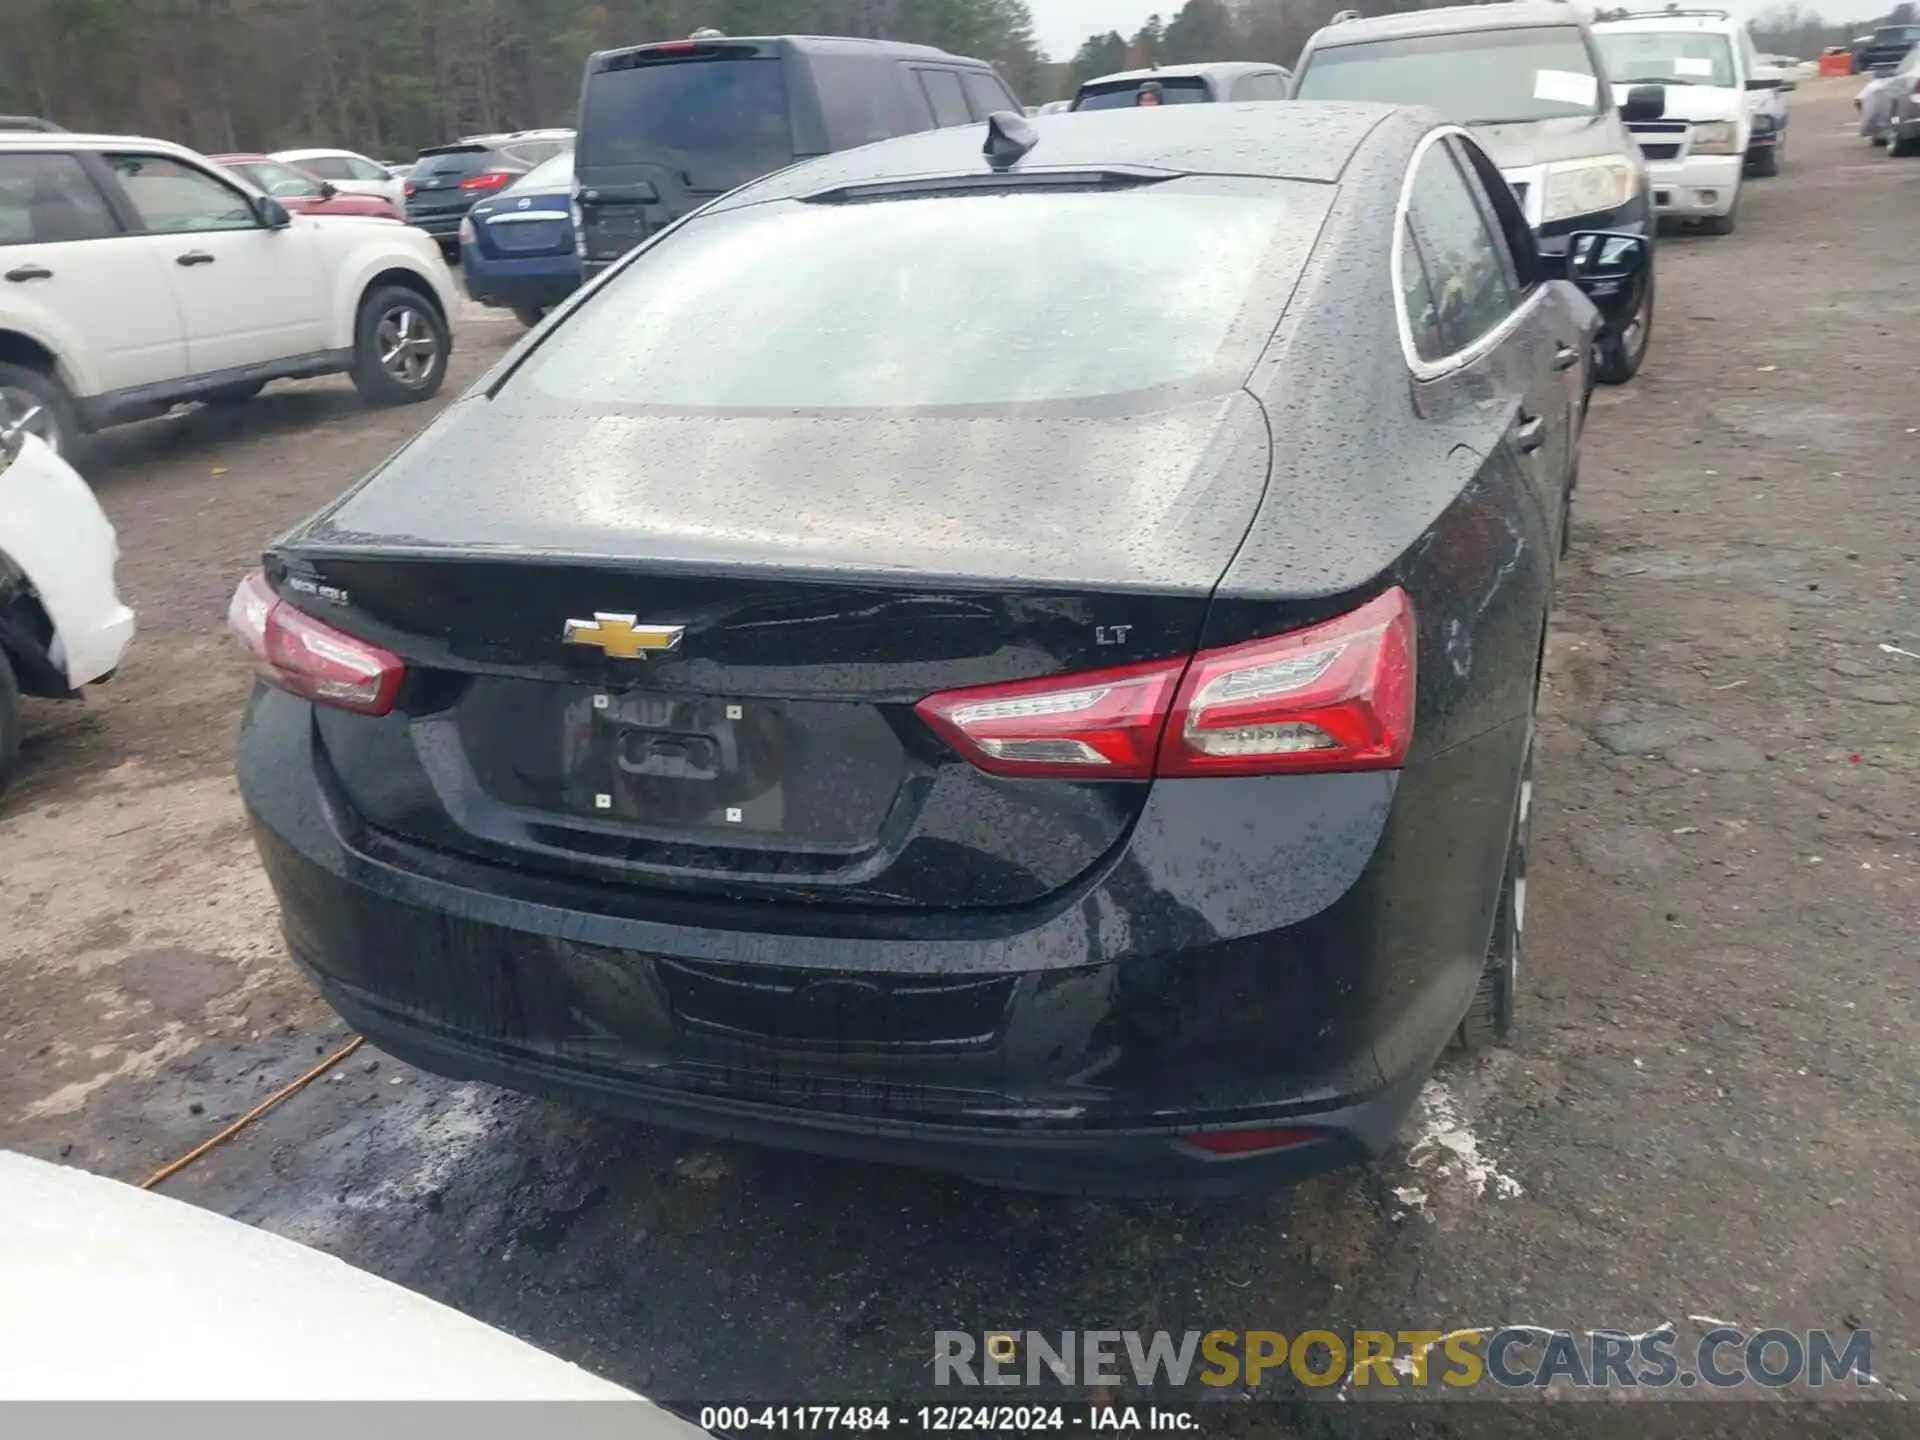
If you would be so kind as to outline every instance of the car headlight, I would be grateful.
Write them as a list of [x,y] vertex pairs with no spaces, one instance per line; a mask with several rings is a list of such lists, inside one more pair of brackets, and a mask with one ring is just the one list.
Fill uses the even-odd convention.
[[1699,154],[1734,154],[1737,150],[1737,126],[1729,121],[1695,123],[1692,128],[1691,152]]
[[476,230],[471,217],[463,217],[459,225],[457,235],[459,244],[463,246],[469,246],[475,243],[476,237]]
[[1575,216],[1615,210],[1627,204],[1641,187],[1639,169],[1627,160],[1608,157],[1549,165],[1544,190],[1542,222],[1547,223]]

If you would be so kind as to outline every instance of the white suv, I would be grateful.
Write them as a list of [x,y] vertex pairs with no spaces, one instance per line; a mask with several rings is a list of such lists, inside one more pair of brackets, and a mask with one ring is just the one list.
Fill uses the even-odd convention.
[[48,127],[0,130],[0,422],[40,407],[31,428],[57,451],[71,453],[83,435],[106,426],[156,416],[186,401],[230,402],[252,397],[270,380],[347,372],[368,402],[386,405],[423,400],[438,392],[446,373],[455,296],[452,280],[431,238],[388,219],[298,216],[192,150],[153,139],[70,134]]
[[1754,131],[1747,91],[1767,82],[1756,75],[1757,54],[1743,24],[1721,10],[1675,8],[1655,11],[1600,10],[1590,27],[1618,101],[1637,88],[1663,86],[1666,106],[1661,120],[1628,123],[1643,153],[1657,215],[1698,222],[1707,233],[1726,234],[1734,229],[1741,183]]

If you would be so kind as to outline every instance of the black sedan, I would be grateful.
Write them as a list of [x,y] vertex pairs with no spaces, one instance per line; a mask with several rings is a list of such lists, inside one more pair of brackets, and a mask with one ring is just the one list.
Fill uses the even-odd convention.
[[[949,1169],[1006,1184],[1146,1194],[1270,1182],[1382,1151],[1448,1043],[1488,1044],[1508,1028],[1520,951],[1533,708],[1598,315],[1573,284],[1548,280],[1512,194],[1470,135],[1427,111],[1256,103],[995,119],[824,157],[747,185],[661,234],[567,303],[415,441],[340,500],[275,542],[236,594],[231,620],[260,667],[237,746],[240,783],[293,955],[339,1012],[383,1048],[420,1065],[701,1132]],[[1592,283],[1631,279],[1643,239],[1582,236],[1575,268]]]

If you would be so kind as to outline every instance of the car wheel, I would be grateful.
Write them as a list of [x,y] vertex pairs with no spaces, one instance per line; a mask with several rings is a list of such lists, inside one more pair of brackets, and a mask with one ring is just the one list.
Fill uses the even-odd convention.
[[1577,465],[1570,476],[1563,500],[1559,546],[1559,556],[1563,561],[1569,556],[1571,548],[1571,528],[1573,516],[1573,504],[1578,481]]
[[352,380],[364,399],[374,405],[395,405],[426,400],[438,392],[445,377],[449,348],[448,331],[433,304],[418,291],[400,286],[384,286],[365,297],[358,316]]
[[1906,158],[1920,153],[1920,136],[1908,137],[1896,129],[1890,132],[1886,149],[1889,157],[1898,158]]
[[1777,145],[1768,147],[1756,153],[1753,159],[1750,173],[1757,178],[1768,178],[1777,176],[1779,169],[1779,158]]
[[9,363],[0,363],[0,425],[13,425],[26,415],[33,415],[24,427],[35,435],[72,464],[80,445],[80,434],[72,398],[59,380],[36,369]]
[[211,391],[201,397],[204,403],[211,405],[234,405],[246,402],[259,395],[265,388],[266,381],[258,381],[233,384]]
[[549,307],[541,305],[529,305],[523,304],[512,306],[513,313],[520,322],[529,329],[540,323],[549,311]]
[[1632,379],[1641,367],[1648,349],[1655,310],[1655,277],[1650,265],[1641,300],[1633,316],[1622,326],[1609,328],[1596,342],[1595,372],[1598,382],[1610,385],[1621,385]]
[[1711,235],[1727,235],[1735,232],[1738,206],[1738,197],[1737,192],[1733,205],[1725,215],[1704,217],[1699,222],[1698,227],[1701,233]]
[[4,793],[14,773],[19,752],[22,722],[21,714],[22,706],[20,692],[10,663],[4,651],[0,651],[0,794]]
[[1510,1031],[1515,1011],[1526,914],[1528,844],[1532,795],[1533,725],[1530,717],[1504,876],[1484,965],[1475,995],[1456,1032],[1457,1044],[1468,1053],[1476,1053],[1503,1042]]
[[1870,144],[1875,147],[1885,147],[1888,142],[1887,136],[1883,133],[1877,132],[1869,136]]

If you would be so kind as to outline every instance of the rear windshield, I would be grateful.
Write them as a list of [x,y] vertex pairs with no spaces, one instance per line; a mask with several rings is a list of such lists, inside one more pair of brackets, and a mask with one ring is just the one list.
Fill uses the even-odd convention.
[[[1096,110],[1133,107],[1137,102],[1141,81],[1129,81],[1113,84],[1087,87],[1075,98],[1072,108],[1076,110]],[[1204,81],[1197,77],[1163,79],[1159,81],[1162,91],[1162,101],[1169,104],[1207,102],[1210,97]]]
[[1695,31],[1596,31],[1594,38],[1611,81],[1618,84],[1699,85],[1724,88],[1735,85],[1733,51],[1725,35]]
[[1316,48],[1294,84],[1296,100],[1365,101],[1431,106],[1458,124],[1520,122],[1600,113],[1600,85],[1579,29],[1569,25],[1434,34]]
[[582,169],[599,169],[650,164],[667,167],[691,191],[723,192],[793,162],[794,144],[783,65],[777,58],[723,58],[651,63],[591,74],[584,93],[578,157]]
[[619,273],[539,347],[508,384],[507,397],[532,391],[565,404],[712,410],[890,410],[1086,401],[1202,381],[1237,386],[1263,344],[1318,232],[1332,187],[1234,178],[1195,177],[1115,191],[1018,190],[856,203],[770,203],[709,215],[673,234]]
[[408,178],[417,179],[445,176],[464,176],[479,173],[485,168],[490,154],[485,148],[475,148],[421,155]]

